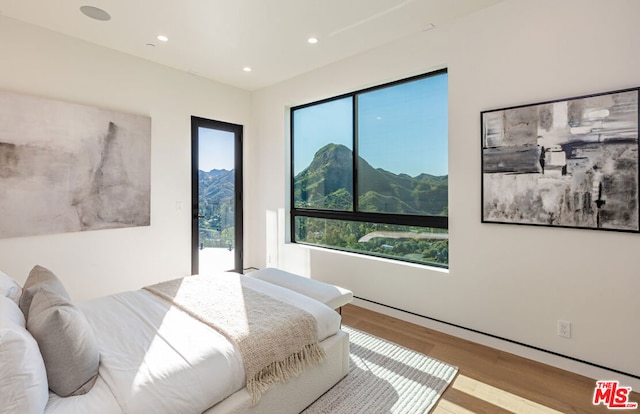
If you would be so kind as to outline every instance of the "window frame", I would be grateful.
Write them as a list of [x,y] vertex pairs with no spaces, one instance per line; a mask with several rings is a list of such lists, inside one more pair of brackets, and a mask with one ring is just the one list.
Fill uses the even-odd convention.
[[[358,158],[359,154],[358,147],[358,95],[438,75],[448,74],[447,68],[438,70],[387,83],[300,105],[290,107],[290,158],[289,162],[290,172],[289,193],[290,203],[289,207],[290,217],[290,243],[310,245],[333,250],[346,251],[340,248],[334,248],[296,241],[296,227],[295,223],[296,217],[302,217],[383,224],[396,225],[416,226],[448,230],[448,216],[422,215],[404,214],[373,212],[364,212],[358,211],[359,205]],[[294,169],[295,139],[294,132],[295,122],[294,111],[342,99],[351,97],[352,103],[352,155],[352,171],[353,211],[330,210],[326,209],[301,208],[295,207],[294,186],[295,173]],[[405,262],[424,264],[426,263],[400,258],[391,258],[384,256],[390,260]],[[429,266],[448,268],[448,260],[447,264],[429,263]],[[367,256],[380,257],[375,255],[362,252],[353,252]]]

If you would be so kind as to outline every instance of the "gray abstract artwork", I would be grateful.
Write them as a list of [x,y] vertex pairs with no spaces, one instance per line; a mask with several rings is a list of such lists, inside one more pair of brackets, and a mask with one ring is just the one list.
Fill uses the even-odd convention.
[[151,119],[147,117],[54,100],[0,91],[0,238],[140,226],[148,226],[150,222],[150,173]]
[[627,231],[639,231],[638,183],[638,90],[634,89],[553,102],[482,112],[482,222],[510,223]]

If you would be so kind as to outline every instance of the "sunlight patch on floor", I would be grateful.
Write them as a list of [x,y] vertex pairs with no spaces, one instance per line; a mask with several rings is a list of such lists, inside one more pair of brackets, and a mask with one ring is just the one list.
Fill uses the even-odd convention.
[[[562,414],[561,412],[500,389],[460,374],[452,385],[454,389],[465,393],[508,411],[515,412],[522,414]],[[457,413],[460,411],[452,411]]]

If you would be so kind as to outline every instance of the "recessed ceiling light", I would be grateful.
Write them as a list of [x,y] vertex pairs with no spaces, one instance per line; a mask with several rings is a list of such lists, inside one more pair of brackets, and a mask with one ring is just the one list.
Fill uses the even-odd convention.
[[85,5],[80,7],[80,11],[87,16],[93,19],[101,21],[107,21],[111,19],[111,16],[105,11],[99,8],[93,6],[89,6]]
[[243,71],[247,72],[251,72],[252,70],[252,68],[251,67],[245,66],[243,69]]
[[160,34],[156,36],[159,41],[166,42],[169,40],[167,36]]
[[307,40],[309,44],[317,44],[319,40],[317,39],[319,38],[313,37],[309,37],[311,38],[307,38],[309,39]]

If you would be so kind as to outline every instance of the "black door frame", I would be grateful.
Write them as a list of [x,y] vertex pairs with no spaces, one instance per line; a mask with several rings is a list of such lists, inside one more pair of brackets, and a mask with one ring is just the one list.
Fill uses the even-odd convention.
[[234,214],[235,246],[234,271],[242,274],[243,268],[243,186],[242,146],[243,140],[243,126],[230,123],[191,116],[191,144],[192,160],[191,164],[192,202],[192,243],[191,274],[197,274],[199,270],[199,174],[199,127],[225,131],[233,133],[235,138],[234,182],[235,198]]

